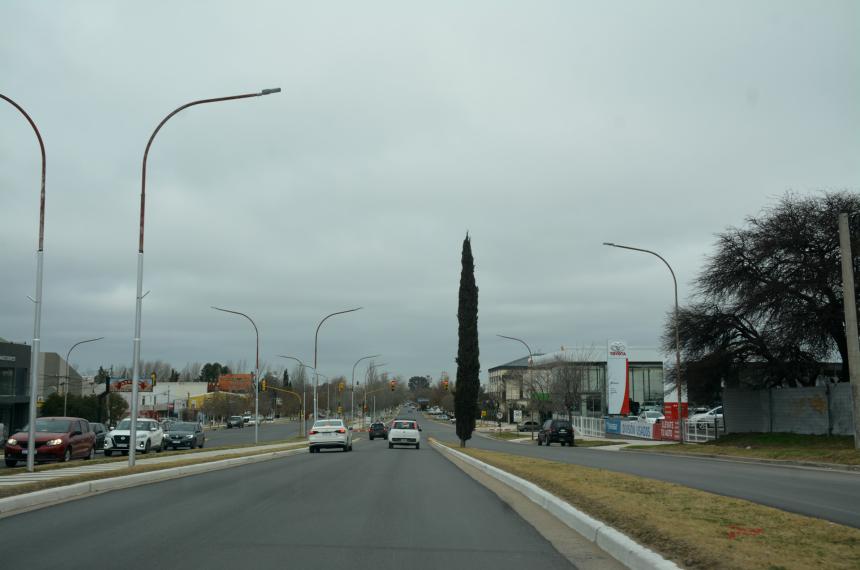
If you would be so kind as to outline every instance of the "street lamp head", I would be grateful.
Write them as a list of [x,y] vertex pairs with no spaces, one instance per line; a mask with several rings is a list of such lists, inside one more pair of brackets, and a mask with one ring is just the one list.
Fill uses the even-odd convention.
[[267,89],[263,89],[260,94],[262,96],[281,92],[281,88],[271,88]]
[[608,246],[614,247],[617,245],[611,242],[603,242],[603,245]]

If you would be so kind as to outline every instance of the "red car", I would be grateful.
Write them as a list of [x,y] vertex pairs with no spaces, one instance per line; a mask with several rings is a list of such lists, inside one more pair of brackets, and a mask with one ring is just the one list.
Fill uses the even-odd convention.
[[[35,461],[39,462],[48,461],[60,461],[67,462],[74,458],[92,459],[95,454],[95,434],[91,429],[88,421],[84,419],[71,417],[43,417],[36,420],[36,434]],[[15,467],[19,461],[26,461],[28,446],[28,427],[9,436],[4,445],[6,467]]]

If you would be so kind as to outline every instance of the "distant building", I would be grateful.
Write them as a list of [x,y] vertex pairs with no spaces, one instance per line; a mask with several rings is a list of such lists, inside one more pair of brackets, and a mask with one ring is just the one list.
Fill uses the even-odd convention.
[[13,429],[23,427],[28,421],[30,360],[31,356],[31,347],[27,344],[10,342],[0,339],[0,421],[5,427],[6,432],[10,434]]
[[[607,414],[607,371],[608,349],[603,345],[588,347],[563,348],[555,352],[535,355],[530,364],[528,356],[489,369],[489,394],[499,403],[499,407],[509,422],[514,420],[514,410],[522,410],[525,419],[533,408],[533,400],[549,401],[552,397],[550,391],[553,375],[563,368],[577,368],[578,393],[580,401],[571,410],[572,414],[601,417]],[[627,347],[627,387],[629,400],[640,403],[663,401],[664,356],[658,349],[646,347]],[[546,405],[543,415],[548,415],[550,406]],[[558,402],[553,405],[558,408]]]

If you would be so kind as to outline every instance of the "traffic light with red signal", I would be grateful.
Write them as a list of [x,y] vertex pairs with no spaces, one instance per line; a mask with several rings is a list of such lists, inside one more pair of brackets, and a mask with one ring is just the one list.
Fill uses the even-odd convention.
[[449,381],[447,378],[442,380],[442,387],[444,391],[448,391],[449,389]]
[[395,391],[396,387],[396,380],[391,380],[390,383],[390,389],[392,392]]

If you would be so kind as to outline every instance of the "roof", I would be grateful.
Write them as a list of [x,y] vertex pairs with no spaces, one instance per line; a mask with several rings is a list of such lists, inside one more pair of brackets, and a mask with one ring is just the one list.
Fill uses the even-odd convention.
[[[587,347],[573,347],[534,357],[534,365],[546,365],[557,361],[568,362],[580,362],[605,363],[609,355],[605,345],[599,346],[592,345]],[[669,355],[653,347],[645,347],[627,346],[628,359],[630,363],[662,363],[669,359]]]
[[[489,368],[488,372],[492,372],[499,369],[505,369],[528,368],[529,357],[525,356],[505,364],[500,365]],[[534,357],[537,358],[538,354]]]

